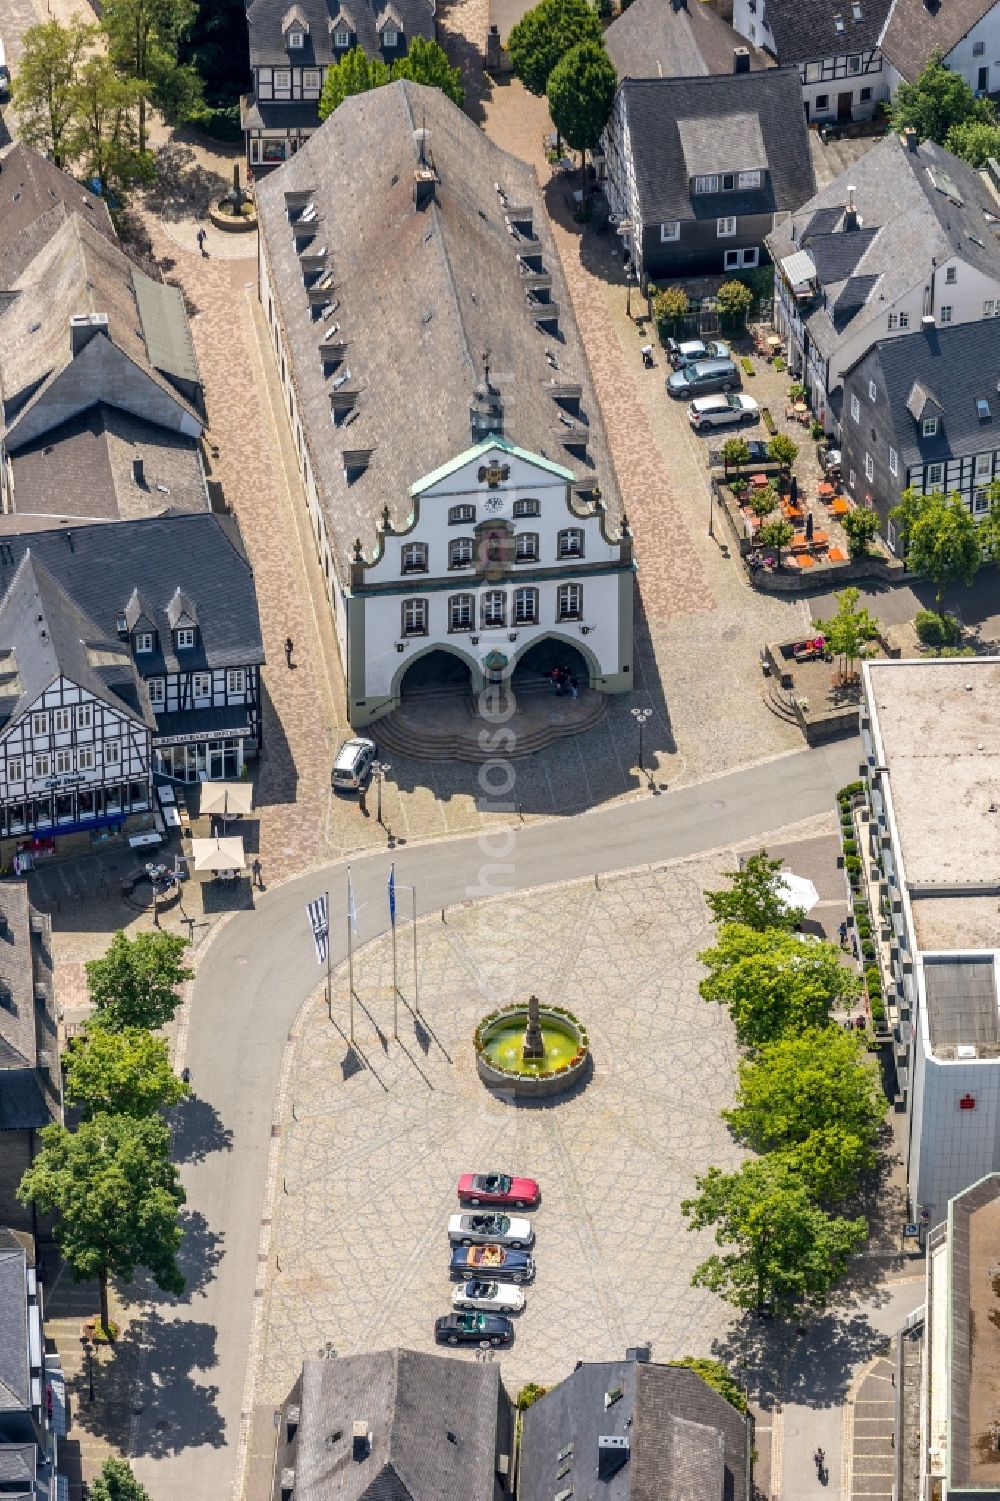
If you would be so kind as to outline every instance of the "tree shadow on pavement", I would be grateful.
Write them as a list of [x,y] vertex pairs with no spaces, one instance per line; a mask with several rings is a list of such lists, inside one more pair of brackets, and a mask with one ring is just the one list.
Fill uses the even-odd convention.
[[159,1458],[196,1446],[222,1447],[225,1442],[224,1422],[216,1407],[220,1388],[195,1380],[195,1373],[210,1370],[218,1364],[216,1326],[188,1321],[166,1321],[155,1308],[147,1317],[143,1338],[143,1350],[149,1375],[143,1391],[145,1403],[132,1456]]
[[161,216],[166,221],[176,221],[206,214],[212,200],[220,196],[230,184],[224,175],[198,162],[193,146],[173,140],[156,151],[156,180],[144,191],[143,200],[146,209]]
[[212,1230],[201,1212],[182,1210],[178,1218],[183,1237],[178,1259],[186,1284],[184,1293],[178,1296],[167,1294],[159,1297],[168,1306],[179,1306],[189,1302],[195,1296],[204,1293],[207,1286],[214,1278],[216,1270],[224,1254],[224,1233]]
[[173,1157],[177,1163],[200,1163],[212,1152],[232,1150],[233,1136],[231,1129],[225,1126],[217,1110],[206,1100],[196,1095],[192,1095],[175,1108],[172,1116],[173,1130]]

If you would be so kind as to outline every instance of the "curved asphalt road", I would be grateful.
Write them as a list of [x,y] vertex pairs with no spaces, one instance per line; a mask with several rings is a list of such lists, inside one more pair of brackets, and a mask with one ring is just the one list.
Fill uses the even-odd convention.
[[[182,1301],[160,1297],[150,1318],[148,1372],[131,1438],[137,1473],[159,1501],[188,1501],[196,1495],[226,1498],[233,1485],[246,1362],[254,1310],[254,1289],[273,1107],[287,1034],[303,1002],[321,980],[304,909],[305,901],[329,888],[332,913],[332,963],[346,959],[346,867],[343,862],[298,878],[261,896],[255,911],[236,914],[212,941],[197,972],[186,1054],[196,1096],[180,1113],[177,1142],[191,1225],[182,1257],[190,1289]],[[854,738],[817,750],[803,751],[677,791],[505,832],[409,846],[356,860],[353,870],[361,944],[378,935],[389,924],[385,891],[390,858],[395,860],[398,881],[416,884],[419,913],[471,899],[677,858],[754,837],[833,808],[834,791],[857,774],[858,743]]]

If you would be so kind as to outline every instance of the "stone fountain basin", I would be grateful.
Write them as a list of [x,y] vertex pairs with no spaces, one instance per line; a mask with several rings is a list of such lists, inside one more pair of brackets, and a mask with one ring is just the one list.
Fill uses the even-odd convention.
[[589,1065],[589,1039],[585,1028],[570,1011],[557,1007],[539,1006],[539,1017],[546,1053],[545,1059],[525,1062],[520,1057],[521,1045],[528,1018],[528,1005],[518,1005],[491,1014],[482,1020],[474,1036],[479,1077],[487,1087],[522,1098],[544,1098],[564,1092],[579,1080]]

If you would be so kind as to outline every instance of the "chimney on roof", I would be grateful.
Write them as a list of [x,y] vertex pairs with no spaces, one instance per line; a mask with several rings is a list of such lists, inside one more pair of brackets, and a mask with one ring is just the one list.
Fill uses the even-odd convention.
[[105,313],[90,313],[70,316],[71,357],[75,358],[97,333],[108,334],[108,319]]
[[414,170],[413,179],[413,194],[416,212],[423,212],[435,199],[436,173],[432,168],[426,165],[420,165]]
[[912,154],[916,154],[918,149],[919,140],[917,131],[912,127],[906,127],[903,132],[903,139],[907,149]]
[[352,1456],[355,1461],[360,1462],[366,1459],[371,1451],[371,1437],[366,1420],[355,1420],[352,1425]]
[[859,220],[856,208],[855,195],[855,185],[849,185],[847,189],[847,202],[844,214],[843,230],[848,232],[857,230],[859,226]]
[[749,73],[751,61],[749,48],[740,46],[733,49],[733,74]]
[[144,461],[140,456],[132,460],[133,480],[136,485],[141,488],[146,488],[146,483],[144,471]]
[[610,1435],[601,1435],[598,1439],[598,1460],[597,1479],[608,1480],[625,1466],[629,1458],[630,1444],[628,1436]]

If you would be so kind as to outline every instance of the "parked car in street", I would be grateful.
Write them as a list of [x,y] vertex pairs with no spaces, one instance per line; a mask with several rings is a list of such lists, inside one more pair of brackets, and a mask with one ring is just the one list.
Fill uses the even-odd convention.
[[495,1347],[510,1343],[513,1339],[514,1331],[510,1318],[500,1314],[481,1312],[454,1312],[438,1318],[435,1322],[435,1338],[438,1343],[453,1345],[468,1344],[486,1344]]
[[536,1207],[540,1196],[539,1184],[534,1180],[501,1173],[462,1174],[458,1183],[457,1193],[461,1205],[509,1206],[523,1209]]
[[[740,441],[745,442],[749,454],[747,463],[751,465],[763,465],[771,462],[768,441],[741,437]],[[717,453],[713,452],[711,463],[721,465],[725,464],[721,448]]]
[[500,1282],[473,1278],[455,1288],[452,1298],[453,1307],[457,1310],[476,1310],[507,1313],[522,1311],[525,1304],[525,1294],[518,1286],[504,1284]]
[[333,791],[356,791],[363,785],[368,776],[376,754],[376,746],[372,740],[362,737],[355,737],[344,742],[337,754],[331,774],[331,786]]
[[675,398],[705,394],[718,391],[730,391],[740,389],[741,379],[739,369],[731,359],[707,359],[689,365],[672,373],[666,381],[668,393]]
[[713,358],[731,359],[731,347],[721,340],[687,340],[679,343],[672,339],[668,339],[665,346],[670,363],[674,369],[680,369],[694,363]]
[[448,1229],[449,1239],[452,1244],[471,1245],[475,1244],[496,1243],[518,1249],[527,1249],[534,1243],[534,1231],[530,1221],[496,1213],[454,1215],[449,1218]]
[[689,404],[688,417],[692,427],[697,431],[705,429],[734,425],[749,425],[759,421],[759,406],[754,398],[742,393],[731,393],[697,398]]
[[453,1248],[449,1264],[449,1272],[452,1278],[467,1280],[472,1275],[483,1274],[493,1280],[521,1283],[533,1280],[535,1270],[534,1261],[530,1253],[494,1244],[487,1245],[457,1246]]

